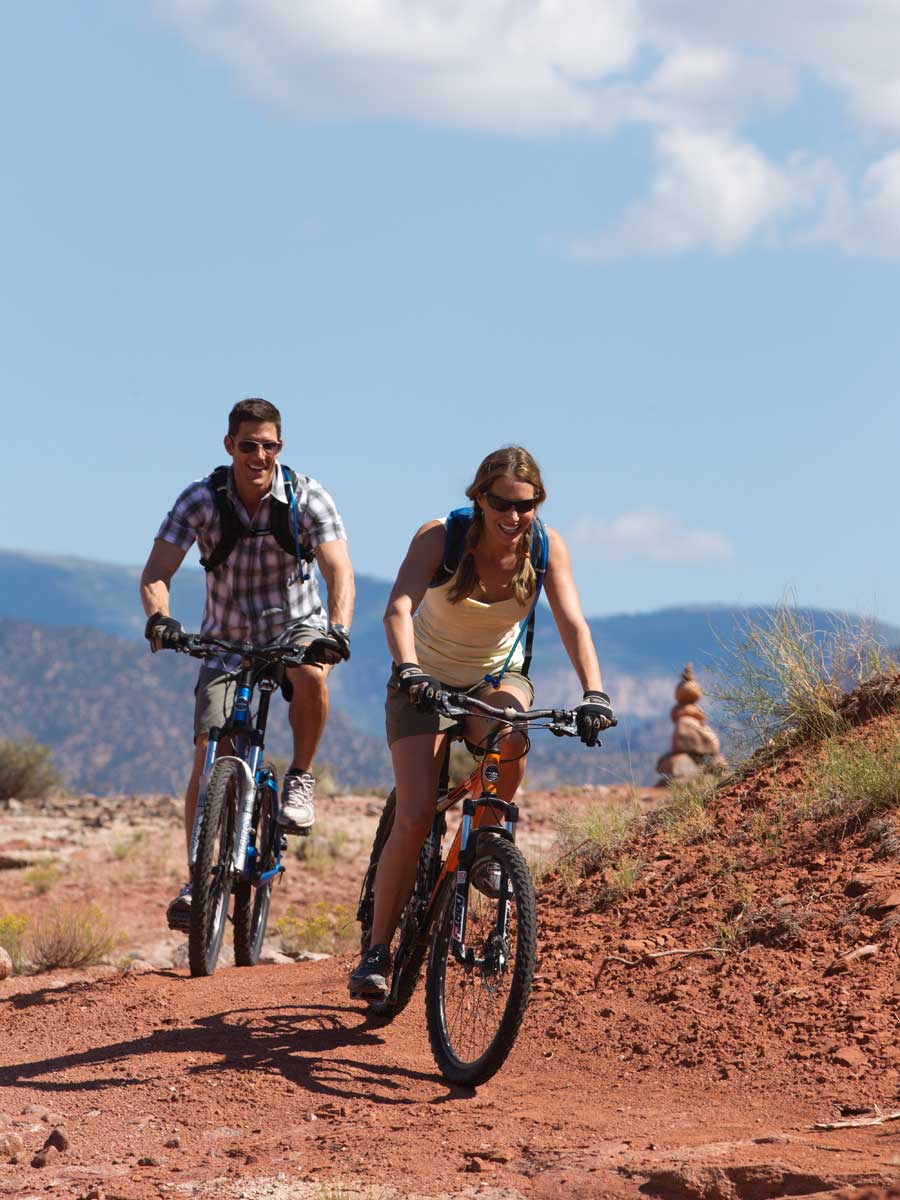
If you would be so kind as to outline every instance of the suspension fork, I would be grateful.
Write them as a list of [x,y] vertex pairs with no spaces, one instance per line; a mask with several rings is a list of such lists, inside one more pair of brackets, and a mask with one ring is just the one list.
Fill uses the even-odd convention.
[[[476,958],[474,950],[465,946],[465,938],[468,898],[469,874],[479,838],[472,838],[473,830],[489,828],[511,841],[515,841],[515,826],[518,819],[518,807],[514,804],[500,800],[497,796],[500,773],[500,753],[492,749],[485,756],[481,773],[484,791],[478,800],[469,798],[464,801],[460,835],[460,847],[456,874],[451,941],[451,951],[458,962],[465,967],[475,966]],[[509,906],[506,874],[501,871],[500,890],[497,919],[497,931],[504,939],[507,931]],[[479,819],[489,809],[502,811],[504,818],[503,826],[488,825],[486,821]]]

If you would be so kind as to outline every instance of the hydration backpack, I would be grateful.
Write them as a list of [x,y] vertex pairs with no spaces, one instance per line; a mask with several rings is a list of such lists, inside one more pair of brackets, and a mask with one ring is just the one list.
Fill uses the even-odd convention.
[[314,561],[316,553],[308,546],[301,545],[296,495],[299,490],[299,478],[291,468],[279,464],[288,501],[280,501],[274,495],[270,496],[270,527],[266,529],[253,529],[243,524],[228,493],[229,466],[218,466],[209,477],[208,482],[220,520],[222,538],[208,556],[199,560],[206,571],[214,570],[228,559],[241,538],[271,534],[283,551],[299,561],[302,580],[307,581],[310,573],[303,566]]
[[[536,610],[549,560],[549,540],[546,528],[540,518],[535,516],[532,523],[531,562],[536,574],[536,585],[534,597],[530,610],[521,623],[518,635],[502,668],[497,673],[484,675],[485,680],[497,688],[523,636],[525,640],[522,674],[528,675],[531,663]],[[446,584],[454,576],[462,558],[467,534],[473,518],[473,506],[465,506],[452,511],[446,521],[443,559],[428,586],[437,587]]]

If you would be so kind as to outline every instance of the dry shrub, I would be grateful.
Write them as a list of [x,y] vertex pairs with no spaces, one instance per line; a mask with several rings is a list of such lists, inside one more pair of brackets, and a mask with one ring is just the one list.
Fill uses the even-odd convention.
[[37,895],[43,895],[54,887],[61,877],[61,871],[51,863],[39,863],[25,871],[23,879],[30,886]]
[[42,799],[61,786],[61,776],[49,761],[51,748],[36,743],[32,737],[17,741],[6,738],[0,740],[0,800],[6,800],[12,797],[23,799]]
[[28,955],[33,971],[40,972],[63,968],[78,968],[99,964],[108,958],[116,945],[116,937],[105,914],[95,905],[60,908],[37,919],[30,928],[28,939]]
[[346,950],[355,945],[357,939],[354,918],[349,909],[341,905],[329,905],[324,902],[317,902],[307,914],[298,913],[293,907],[276,922],[275,928],[279,935],[284,953],[295,957],[304,951],[331,954]]

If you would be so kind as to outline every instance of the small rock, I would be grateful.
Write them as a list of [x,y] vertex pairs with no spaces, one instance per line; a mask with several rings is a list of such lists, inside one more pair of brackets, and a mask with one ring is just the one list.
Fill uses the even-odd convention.
[[22,1138],[19,1134],[11,1132],[0,1134],[0,1156],[5,1157],[10,1156],[24,1149],[24,1142]]
[[864,1053],[856,1046],[847,1046],[837,1049],[833,1055],[833,1060],[837,1063],[844,1065],[852,1069],[858,1068],[867,1064],[867,1059]]
[[64,1151],[68,1149],[70,1145],[69,1137],[65,1130],[59,1127],[55,1127],[48,1136],[45,1143],[45,1147],[53,1146],[60,1151]]
[[106,1194],[103,1188],[97,1185],[92,1185],[85,1194],[85,1200],[106,1200]]
[[138,1164],[136,1165],[147,1167],[156,1167],[160,1165],[159,1160],[152,1156],[143,1156],[138,1159]]
[[879,920],[891,913],[900,906],[900,890],[892,890],[882,898],[875,901],[865,909],[867,914]]
[[49,1115],[50,1111],[46,1106],[36,1105],[28,1105],[22,1111],[23,1116],[31,1117],[37,1120],[41,1120],[45,1121]]
[[176,1136],[164,1142],[165,1148],[172,1149],[180,1149],[182,1144],[180,1137]]
[[2,947],[0,947],[0,980],[8,978],[12,974],[13,966],[11,958],[8,952]]
[[50,1162],[57,1158],[59,1153],[55,1146],[46,1146],[36,1153],[31,1160],[31,1166],[34,1168],[43,1168]]

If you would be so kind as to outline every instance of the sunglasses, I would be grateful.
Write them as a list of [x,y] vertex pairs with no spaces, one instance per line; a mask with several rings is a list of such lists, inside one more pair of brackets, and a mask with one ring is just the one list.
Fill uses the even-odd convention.
[[267,455],[275,455],[282,447],[282,441],[266,441],[242,440],[236,443],[237,449],[243,454],[251,454],[256,452],[257,448],[261,449]]
[[492,509],[501,513],[505,513],[513,509],[519,514],[526,514],[532,511],[536,506],[537,502],[535,498],[516,501],[507,499],[489,491],[482,493]]

